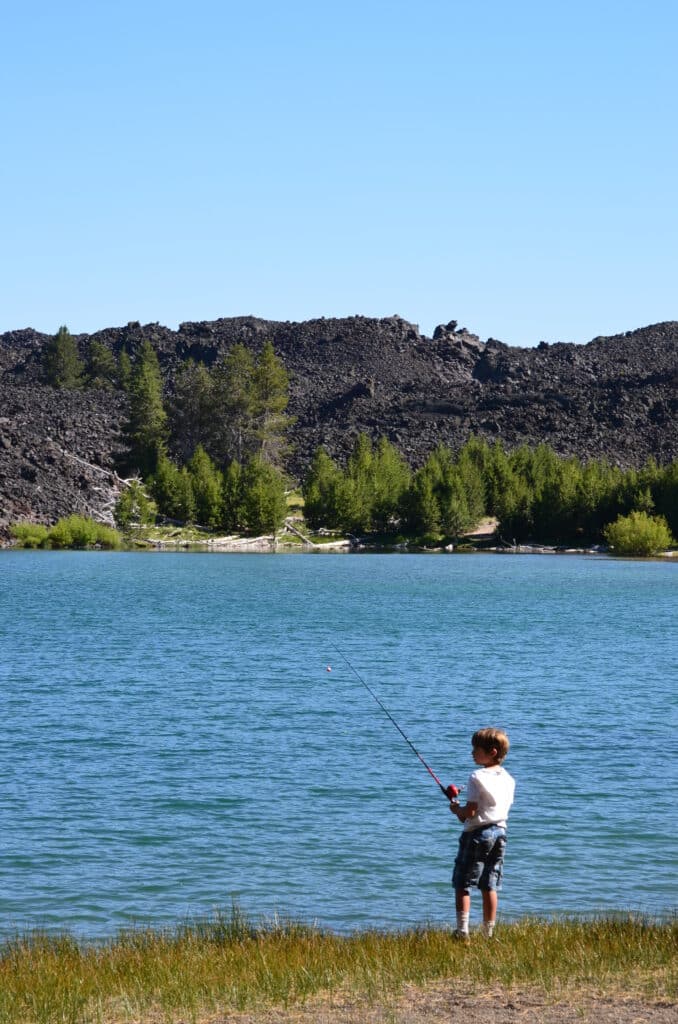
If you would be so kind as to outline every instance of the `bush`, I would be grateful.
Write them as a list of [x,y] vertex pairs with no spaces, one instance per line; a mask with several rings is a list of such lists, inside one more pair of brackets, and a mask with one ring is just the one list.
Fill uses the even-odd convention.
[[634,511],[626,516],[619,516],[616,521],[604,529],[604,535],[615,554],[625,555],[650,556],[666,549],[674,542],[665,518],[661,516],[652,517],[643,511]]
[[55,548],[84,548],[92,546],[96,543],[97,535],[97,525],[93,520],[77,515],[72,515],[58,521],[51,529],[49,535],[50,545]]
[[60,519],[50,530],[45,525],[25,523],[15,524],[11,527],[12,535],[16,538],[20,546],[26,548],[36,548],[79,549],[97,546],[109,549],[119,549],[122,545],[121,536],[116,530],[88,518],[76,515]]
[[119,550],[122,546],[122,540],[120,535],[116,529],[100,524],[96,524],[97,528],[96,537],[96,543],[99,547],[111,550]]
[[42,524],[26,523],[18,523],[12,525],[10,529],[12,536],[17,540],[20,547],[33,549],[45,546],[49,533],[48,528]]

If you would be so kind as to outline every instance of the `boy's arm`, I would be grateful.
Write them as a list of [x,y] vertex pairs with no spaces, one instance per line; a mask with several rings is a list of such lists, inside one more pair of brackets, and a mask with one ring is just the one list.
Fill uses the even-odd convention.
[[450,810],[458,818],[460,822],[464,822],[469,819],[473,818],[477,814],[478,808],[478,803],[473,801],[469,801],[462,807],[458,801],[450,801]]

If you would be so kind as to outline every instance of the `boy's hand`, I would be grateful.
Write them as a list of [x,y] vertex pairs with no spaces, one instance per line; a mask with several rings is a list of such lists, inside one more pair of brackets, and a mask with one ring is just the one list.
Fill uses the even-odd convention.
[[460,807],[458,800],[450,801],[450,810],[462,823],[476,815],[478,804],[470,801],[466,803],[464,807]]

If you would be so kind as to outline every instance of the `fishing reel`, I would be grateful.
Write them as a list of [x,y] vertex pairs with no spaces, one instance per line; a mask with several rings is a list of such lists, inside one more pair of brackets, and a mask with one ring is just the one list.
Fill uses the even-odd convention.
[[446,787],[441,787],[443,791],[450,801],[456,800],[456,799],[460,794],[461,791],[460,788],[452,784],[451,784]]

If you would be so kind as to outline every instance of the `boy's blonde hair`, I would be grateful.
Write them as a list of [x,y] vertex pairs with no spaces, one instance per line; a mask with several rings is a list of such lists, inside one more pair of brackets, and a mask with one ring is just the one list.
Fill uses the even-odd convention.
[[497,763],[501,763],[504,759],[509,751],[510,745],[509,739],[506,733],[502,730],[494,728],[483,728],[474,733],[472,739],[472,747],[478,747],[487,753],[491,753],[494,748],[497,754]]

